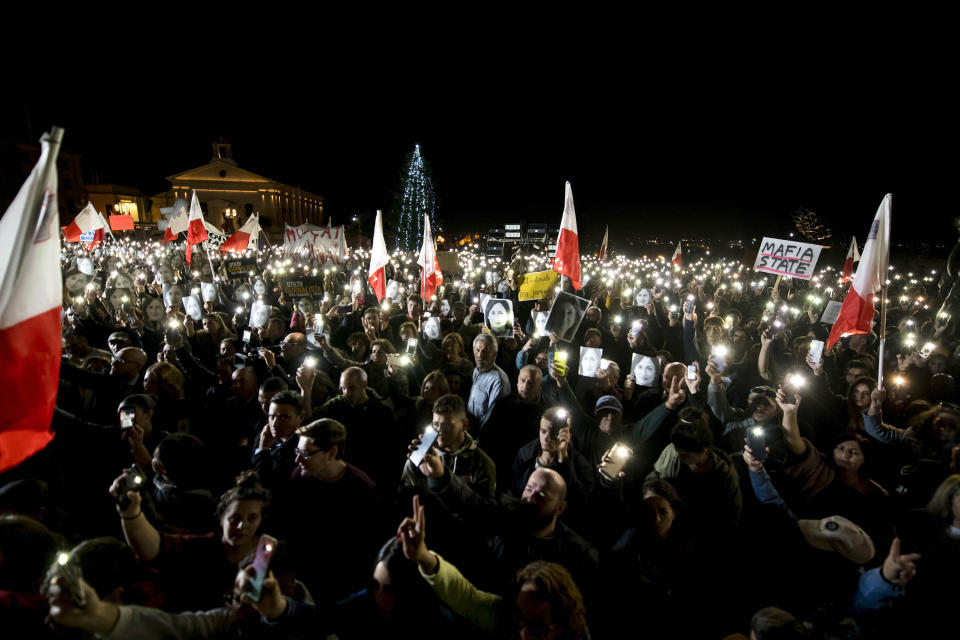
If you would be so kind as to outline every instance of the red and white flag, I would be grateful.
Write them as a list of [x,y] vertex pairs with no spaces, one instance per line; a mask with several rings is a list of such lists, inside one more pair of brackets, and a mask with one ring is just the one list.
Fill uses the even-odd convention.
[[188,230],[189,222],[189,216],[187,210],[181,206],[175,215],[169,218],[168,223],[162,242],[169,242],[177,239],[179,234]]
[[224,252],[245,253],[250,245],[251,238],[256,238],[259,231],[259,227],[258,214],[254,213],[248,219],[241,228],[235,232],[220,246],[219,251]]
[[842,279],[845,283],[850,280],[853,274],[854,268],[854,264],[860,260],[860,256],[857,245],[856,238],[855,236],[851,239],[851,244],[843,266],[842,275]]
[[676,266],[677,269],[682,269],[682,241],[679,241],[676,249],[671,258],[672,263]]
[[192,196],[187,232],[186,251],[186,261],[188,265],[191,264],[192,250],[192,246],[208,239],[208,234],[204,222],[203,213],[194,189]]
[[875,294],[881,287],[886,279],[889,261],[889,238],[892,195],[887,193],[881,204],[872,223],[852,285],[843,302],[837,319],[833,326],[827,341],[828,349],[841,338],[849,335],[866,334],[871,332],[874,313],[874,302]]
[[421,287],[420,294],[425,306],[429,304],[435,293],[436,288],[443,283],[443,277],[439,265],[432,237],[429,215],[424,213],[425,221],[423,243],[417,263],[422,267],[421,276]]
[[599,260],[603,261],[607,250],[608,240],[608,225],[605,229],[605,233],[603,239],[598,257]]
[[61,354],[61,322],[62,286],[60,271],[59,213],[57,207],[57,177],[56,162],[63,130],[55,128],[52,134],[45,134],[41,141],[42,149],[39,161],[0,221],[0,362],[0,387],[8,397],[0,414],[0,472],[10,469],[46,446],[51,439],[50,425],[56,400]]
[[70,224],[62,228],[65,242],[84,242],[86,250],[91,250],[104,239],[104,224],[102,216],[96,210],[90,202],[74,219]]
[[578,291],[581,287],[580,260],[579,255],[577,223],[571,186],[569,182],[565,183],[565,201],[561,224],[561,228],[553,263],[553,270],[559,274],[569,277],[574,289]]
[[386,283],[385,266],[389,260],[389,256],[387,252],[383,235],[382,220],[382,212],[378,210],[376,216],[371,255],[368,273],[368,281],[371,287],[376,294],[378,302],[382,301],[386,294]]

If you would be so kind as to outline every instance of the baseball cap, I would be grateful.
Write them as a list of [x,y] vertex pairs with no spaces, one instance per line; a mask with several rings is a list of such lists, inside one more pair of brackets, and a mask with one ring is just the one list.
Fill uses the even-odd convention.
[[599,398],[595,407],[595,414],[599,413],[602,411],[611,410],[621,414],[623,410],[622,405],[616,397],[612,395],[606,395]]
[[849,520],[840,516],[833,516],[819,520],[800,520],[798,524],[801,532],[808,543],[815,548],[827,551],[835,551],[849,560],[858,564],[864,564],[870,561],[875,555],[875,548],[872,540],[864,530]]

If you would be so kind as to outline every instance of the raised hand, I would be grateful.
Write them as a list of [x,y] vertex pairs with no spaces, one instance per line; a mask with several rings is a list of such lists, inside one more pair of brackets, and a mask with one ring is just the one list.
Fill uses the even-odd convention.
[[412,517],[406,517],[398,527],[397,536],[401,542],[404,555],[407,559],[416,562],[424,572],[433,574],[439,561],[429,551],[425,542],[425,513],[418,494],[413,499],[413,512]]
[[823,361],[822,356],[819,361],[814,361],[811,355],[807,353],[805,360],[808,367],[813,371],[814,375],[818,376],[822,375],[823,369]]
[[668,396],[665,402],[666,407],[672,410],[676,410],[683,404],[686,399],[686,392],[681,383],[681,376],[675,376],[671,381],[670,387],[668,391]]
[[789,397],[788,399],[787,394],[781,385],[778,389],[776,400],[778,405],[784,413],[784,416],[791,415],[796,415],[801,399],[798,389],[794,391],[793,403],[788,403]]
[[695,362],[691,365],[695,367],[696,376],[694,380],[689,380],[686,375],[683,378],[684,381],[688,389],[690,394],[693,395],[697,393],[700,385],[701,379],[698,362]]
[[251,583],[257,572],[251,564],[239,571],[235,579],[235,585],[234,592],[245,602],[249,604],[259,613],[267,619],[276,619],[286,611],[287,602],[283,595],[278,582],[271,570],[265,578],[261,586],[261,595],[258,601],[252,599],[250,593],[252,589]]
[[[753,472],[759,472],[763,467],[764,463],[753,456],[753,452],[749,446],[745,444],[743,454],[743,458],[749,470]],[[767,452],[769,452],[769,447],[766,447]]]
[[721,373],[714,360],[708,358],[705,370],[709,377],[711,384],[719,385],[723,382]]
[[272,351],[262,346],[259,350],[259,355],[263,358],[266,365],[268,369],[272,369],[276,367],[276,355]]
[[901,554],[901,541],[898,537],[893,539],[889,552],[882,566],[881,571],[883,577],[891,583],[899,585],[905,585],[916,576],[916,560],[920,559],[921,555],[916,553],[912,554]]

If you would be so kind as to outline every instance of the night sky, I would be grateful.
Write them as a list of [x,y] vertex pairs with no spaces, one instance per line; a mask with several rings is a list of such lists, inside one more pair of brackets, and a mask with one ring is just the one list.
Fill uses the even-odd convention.
[[894,192],[893,240],[914,241],[930,235],[955,239],[949,220],[958,213],[951,194],[956,174],[956,122],[943,88],[922,74],[889,75],[843,66],[826,76],[800,65],[772,73],[751,70],[735,77],[719,66],[676,77],[607,74],[568,86],[563,75],[477,73],[423,90],[375,82],[360,90],[332,82],[322,96],[304,99],[232,101],[188,100],[182,108],[152,101],[145,107],[122,109],[100,103],[35,101],[4,106],[2,141],[34,141],[53,123],[66,127],[65,150],[82,154],[90,180],[138,186],[149,195],[169,188],[164,177],[208,162],[212,140],[221,136],[231,143],[239,166],[326,197],[326,209],[337,224],[358,213],[371,222],[374,209],[388,209],[406,155],[417,141],[432,169],[440,207],[439,214],[448,231],[485,230],[492,225],[521,220],[560,223],[565,179],[572,182],[581,235],[596,244],[609,223],[613,245],[624,234],[728,238],[782,233],[799,206],[818,212],[842,244],[854,232],[861,241],[885,192]]

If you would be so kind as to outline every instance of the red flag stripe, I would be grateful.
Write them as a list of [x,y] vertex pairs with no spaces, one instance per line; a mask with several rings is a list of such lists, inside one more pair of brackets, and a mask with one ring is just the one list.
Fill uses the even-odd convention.
[[43,448],[52,438],[49,427],[56,400],[60,363],[59,345],[51,346],[51,336],[59,336],[61,330],[59,306],[0,331],[0,351],[7,359],[0,369],[0,387],[11,401],[6,402],[0,426],[0,471],[11,468]]

